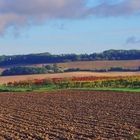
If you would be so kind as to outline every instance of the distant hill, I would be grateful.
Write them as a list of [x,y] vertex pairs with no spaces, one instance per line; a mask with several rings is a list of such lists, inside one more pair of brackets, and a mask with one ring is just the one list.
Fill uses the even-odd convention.
[[6,55],[0,56],[0,67],[4,67],[18,65],[28,65],[37,64],[60,63],[68,62],[81,61],[87,61],[104,60],[140,60],[140,50],[108,50],[101,53],[83,54],[78,55],[76,54],[67,54],[57,55],[53,55],[49,53],[32,54],[24,55],[20,55],[4,56]]

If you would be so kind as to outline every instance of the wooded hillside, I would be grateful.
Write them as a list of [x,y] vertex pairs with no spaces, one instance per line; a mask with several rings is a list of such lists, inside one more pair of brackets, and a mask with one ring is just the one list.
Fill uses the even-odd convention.
[[56,63],[65,62],[82,61],[86,61],[103,60],[136,60],[140,59],[140,50],[108,50],[101,53],[83,54],[78,55],[76,54],[67,54],[57,55],[53,55],[49,53],[32,54],[26,55],[20,55],[4,56],[6,55],[0,56],[0,67],[8,66],[13,65],[28,65],[33,64],[50,63]]

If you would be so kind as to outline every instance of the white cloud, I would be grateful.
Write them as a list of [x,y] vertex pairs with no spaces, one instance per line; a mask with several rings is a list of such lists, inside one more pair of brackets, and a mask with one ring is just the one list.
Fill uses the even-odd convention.
[[3,33],[10,26],[21,26],[26,25],[30,23],[35,24],[41,21],[41,22],[46,21],[52,19],[72,19],[83,18],[89,16],[123,16],[128,15],[140,14],[140,0],[120,0],[122,1],[114,4],[109,3],[112,0],[98,0],[99,4],[96,6],[90,6],[90,8],[86,6],[88,2],[88,0],[0,0],[0,33]]

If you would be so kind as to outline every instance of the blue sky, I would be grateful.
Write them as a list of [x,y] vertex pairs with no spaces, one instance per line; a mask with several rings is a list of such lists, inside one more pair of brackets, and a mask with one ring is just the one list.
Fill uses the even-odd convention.
[[[31,6],[30,2],[28,7],[26,8],[23,3],[20,8],[21,10],[14,6],[20,1],[22,4],[23,0],[13,0],[12,4],[7,0],[3,1],[3,3],[0,3],[0,21],[0,55],[6,54],[25,54],[32,53],[49,52],[53,54],[72,53],[85,53],[100,52],[109,49],[140,49],[140,0],[120,0],[116,1],[110,0],[95,0],[93,3],[93,0],[77,0],[77,3],[73,0],[52,0],[52,2],[49,0],[35,0],[38,7]],[[46,3],[46,5],[50,4],[49,7],[44,7],[45,10],[40,11]],[[50,10],[46,10],[47,8]]]

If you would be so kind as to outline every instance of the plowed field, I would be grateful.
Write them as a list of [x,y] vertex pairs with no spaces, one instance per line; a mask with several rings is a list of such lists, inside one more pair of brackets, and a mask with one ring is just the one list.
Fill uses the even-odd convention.
[[140,127],[140,93],[121,93],[109,92],[75,91],[63,91],[55,93],[21,93],[17,94],[13,93],[0,93],[0,140],[63,140],[126,140],[131,140]]

